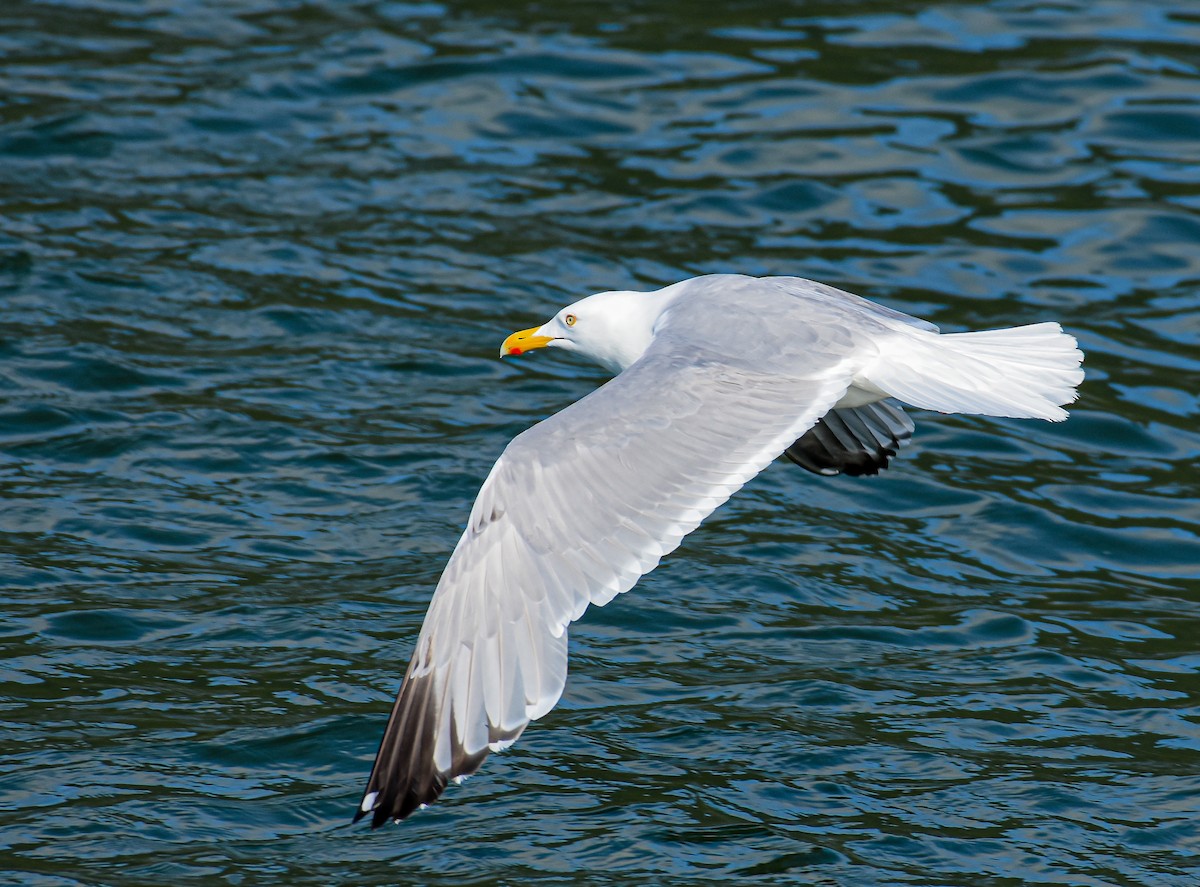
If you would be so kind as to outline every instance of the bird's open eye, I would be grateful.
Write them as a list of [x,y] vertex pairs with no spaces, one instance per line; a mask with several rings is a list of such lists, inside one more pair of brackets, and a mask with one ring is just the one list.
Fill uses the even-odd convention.
[[572,326],[576,323],[577,317],[573,314],[567,314],[564,319],[564,323],[568,326]]

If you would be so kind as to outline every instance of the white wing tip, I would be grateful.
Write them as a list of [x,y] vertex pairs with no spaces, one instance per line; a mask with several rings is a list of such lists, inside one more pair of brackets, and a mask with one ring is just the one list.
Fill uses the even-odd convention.
[[361,803],[360,808],[363,813],[370,813],[374,808],[379,794],[376,790],[365,795]]

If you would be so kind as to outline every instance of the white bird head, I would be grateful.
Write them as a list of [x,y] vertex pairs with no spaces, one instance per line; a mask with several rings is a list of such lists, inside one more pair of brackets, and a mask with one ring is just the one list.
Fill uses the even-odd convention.
[[632,364],[642,355],[653,339],[656,323],[669,301],[657,298],[660,292],[611,291],[592,295],[562,309],[551,320],[539,327],[516,332],[506,338],[500,349],[500,357],[519,355],[527,351],[545,347],[556,347],[576,352],[615,372],[619,372]]

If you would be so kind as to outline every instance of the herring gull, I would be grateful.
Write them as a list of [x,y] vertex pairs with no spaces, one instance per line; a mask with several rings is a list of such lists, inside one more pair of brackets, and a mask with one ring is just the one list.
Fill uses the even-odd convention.
[[1053,321],[999,330],[943,334],[933,325],[826,285],[800,278],[711,275],[679,282],[654,292],[608,291],[577,301],[540,326],[507,337],[501,357],[550,346],[576,352],[617,373],[611,381],[512,439],[484,482],[462,535],[438,583],[392,711],[355,821],[370,814],[374,828],[437,800],[447,785],[475,772],[489,753],[507,747],[561,698],[567,672],[567,627],[592,604],[603,605],[629,589],[716,508],[781,454],[816,474],[876,474],[910,436],[914,426],[897,402],[928,410],[1062,421],[1083,377],[1077,342]]

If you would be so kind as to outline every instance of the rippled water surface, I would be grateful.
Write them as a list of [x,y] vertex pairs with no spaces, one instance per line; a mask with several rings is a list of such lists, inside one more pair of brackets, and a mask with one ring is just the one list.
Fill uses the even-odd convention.
[[[1200,309],[1200,9],[1193,2],[1127,2],[584,4],[253,2],[7,2],[0,6],[0,719],[0,880],[30,885],[251,884],[731,883],[857,885],[1193,885],[1200,882]],[[776,463],[632,592],[574,626],[569,685],[559,707],[432,810],[377,833],[348,825],[431,592],[483,476],[512,435],[595,387],[604,374],[558,353],[500,364],[498,341],[593,290],[653,287],[711,271],[818,277],[956,330],[1058,318],[1088,352],[1082,399],[1065,425],[920,414],[915,442],[883,478],[828,480]]]

